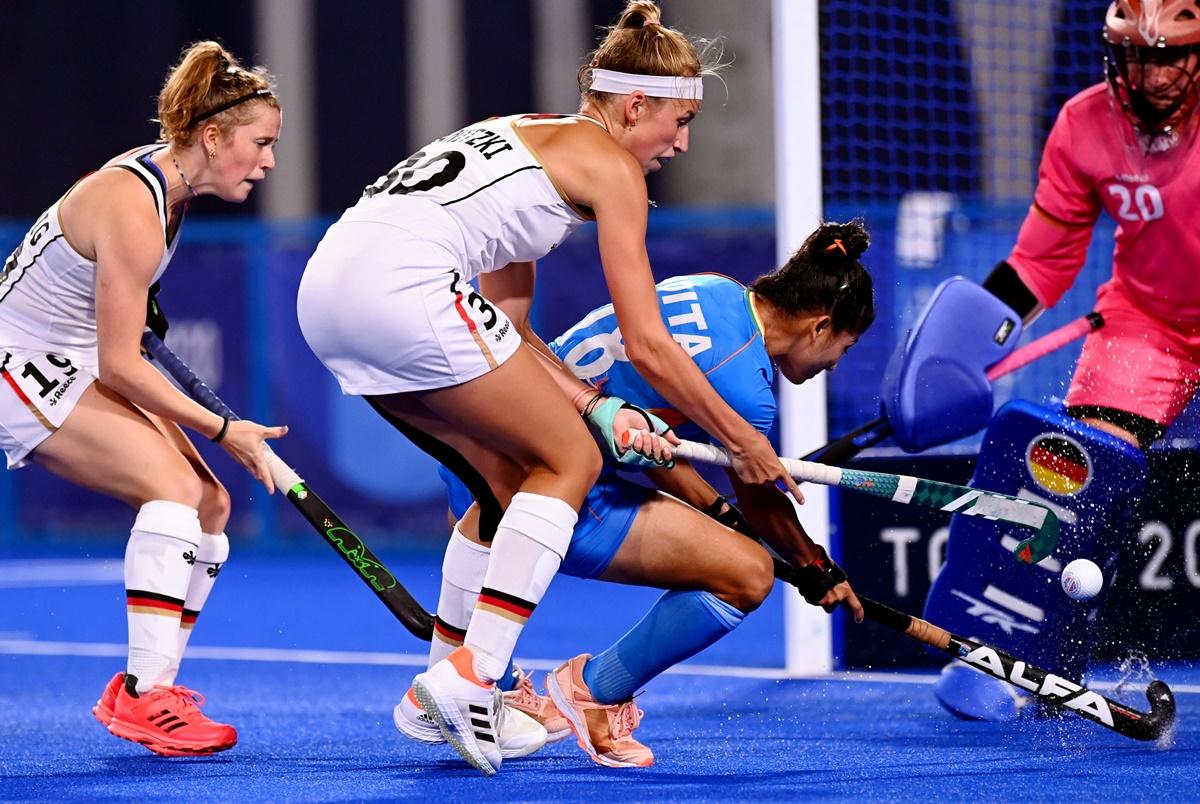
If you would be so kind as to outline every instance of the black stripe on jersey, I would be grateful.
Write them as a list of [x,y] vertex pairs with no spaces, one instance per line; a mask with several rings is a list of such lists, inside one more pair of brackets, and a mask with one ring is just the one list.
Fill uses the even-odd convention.
[[134,161],[141,165],[156,176],[159,182],[165,197],[167,189],[167,180],[164,174],[157,164],[153,162],[151,158],[153,154],[158,152],[162,148],[157,148],[146,152],[134,158]]
[[126,170],[139,178],[151,193],[154,199],[155,205],[160,217],[164,215],[162,203],[159,198],[159,194],[155,190],[155,188],[148,177],[130,165],[124,164],[117,164],[116,167]]
[[148,152],[136,157],[134,161],[144,169],[153,174],[159,186],[162,200],[162,209],[164,213],[164,225],[166,216],[166,201],[168,189],[168,184],[165,175],[157,164],[152,161],[151,157],[157,150]]
[[509,173],[499,177],[491,182],[478,188],[470,193],[460,198],[440,204],[443,206],[448,206],[463,201],[503,180],[521,172],[532,169],[543,170],[542,166],[538,165],[529,165],[517,169]]
[[[164,231],[164,240],[167,251],[173,248],[182,227],[183,214],[181,213],[172,233],[170,216],[167,207],[168,181],[162,169],[150,158],[163,149],[159,147],[155,147],[134,158],[135,162],[154,175],[161,189],[161,205],[157,204],[159,196],[156,193],[156,206],[159,206],[160,216]],[[184,202],[183,211],[186,212],[188,202]]]
[[[33,267],[37,260],[47,248],[57,240],[65,236],[61,233],[47,241],[40,251],[31,258],[28,264],[23,267],[20,274],[8,287],[0,297],[0,303],[2,303],[25,275],[29,268]],[[0,282],[7,280],[6,276]]]

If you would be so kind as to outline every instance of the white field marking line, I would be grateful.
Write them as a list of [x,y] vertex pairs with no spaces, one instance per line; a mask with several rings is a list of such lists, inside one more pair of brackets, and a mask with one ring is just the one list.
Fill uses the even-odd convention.
[[[189,646],[187,653],[189,659],[249,661],[288,663],[426,667],[427,655],[409,653],[260,648]],[[128,651],[125,643],[60,642],[23,639],[0,639],[0,654],[19,655],[91,657],[124,657]],[[685,665],[667,669],[666,674],[679,675],[781,680],[790,679],[781,668],[758,668],[712,665]],[[928,684],[937,679],[936,674],[882,673],[847,671],[825,675],[800,677],[804,680]],[[517,659],[524,670],[552,670],[561,665],[562,660],[530,659]]]
[[[408,653],[257,648],[188,646],[187,658],[193,659],[272,662],[281,663],[399,666],[426,667],[427,655]],[[937,680],[939,674],[931,673],[841,671],[823,675],[787,676],[782,669],[710,665],[684,665],[667,669],[664,674],[773,680],[790,680],[928,685]],[[72,656],[77,657],[124,657],[128,651],[125,643],[63,642],[0,638],[0,655]],[[562,660],[518,659],[516,663],[526,670],[553,670],[562,664]],[[1200,693],[1200,684],[1170,684],[1171,690],[1176,693],[1193,694]],[[1114,689],[1117,682],[1113,681],[1088,682],[1088,688],[1098,691]]]
[[0,588],[28,588],[62,586],[99,585],[123,583],[123,560],[118,558],[105,559],[59,559],[0,561]]

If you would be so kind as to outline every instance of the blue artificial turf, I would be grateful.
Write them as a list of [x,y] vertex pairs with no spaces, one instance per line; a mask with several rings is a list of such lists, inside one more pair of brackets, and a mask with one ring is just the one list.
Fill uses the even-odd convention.
[[[1196,696],[1185,689],[1178,696],[1181,723],[1170,750],[1132,741],[1074,717],[998,725],[955,721],[936,705],[926,679],[900,676],[869,679],[782,680],[755,678],[733,668],[725,675],[672,674],[656,680],[637,701],[647,714],[637,736],[653,748],[658,761],[650,769],[605,769],[592,764],[570,739],[505,767],[489,780],[464,765],[448,748],[416,745],[396,734],[390,713],[416,671],[423,644],[404,633],[341,564],[321,555],[291,557],[247,555],[228,565],[201,619],[180,681],[207,695],[206,712],[239,728],[240,743],[229,752],[205,758],[160,758],[107,734],[89,712],[108,678],[123,665],[124,615],[118,556],[113,558],[116,578],[83,586],[8,582],[0,586],[0,799],[341,801],[390,799],[499,801],[582,800],[982,800],[1053,801],[1193,799],[1198,729],[1193,723]],[[639,616],[656,593],[559,578],[517,651],[540,667],[583,650],[597,650]],[[697,658],[702,663],[765,667],[782,663],[781,606],[778,593],[725,644]],[[384,557],[430,604],[435,598],[436,557]],[[1200,681],[1200,672],[1175,665],[1159,673],[1178,688]],[[325,653],[246,654],[255,649]]]

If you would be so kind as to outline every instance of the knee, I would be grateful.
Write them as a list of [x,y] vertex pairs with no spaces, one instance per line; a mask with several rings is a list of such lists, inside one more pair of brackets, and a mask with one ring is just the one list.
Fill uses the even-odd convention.
[[231,514],[231,499],[229,493],[221,483],[214,481],[202,482],[202,497],[199,507],[199,516],[204,532],[213,534],[220,533],[225,530]]
[[594,444],[588,444],[588,448],[580,451],[580,457],[582,464],[582,470],[587,480],[587,487],[590,488],[598,480],[603,467],[603,459],[599,451]]
[[547,468],[556,475],[577,482],[583,494],[596,483],[603,467],[603,459],[593,440],[589,437],[565,445],[555,450],[552,455],[547,456],[546,461]]
[[737,571],[731,578],[727,590],[714,594],[730,605],[747,614],[757,609],[768,596],[774,585],[773,563],[768,553],[759,546],[752,551],[747,551],[747,555],[736,563]]
[[180,455],[178,461],[172,461],[170,466],[162,471],[156,471],[149,480],[148,487],[144,493],[143,503],[156,498],[180,503],[199,510],[205,499],[205,490],[203,481]]

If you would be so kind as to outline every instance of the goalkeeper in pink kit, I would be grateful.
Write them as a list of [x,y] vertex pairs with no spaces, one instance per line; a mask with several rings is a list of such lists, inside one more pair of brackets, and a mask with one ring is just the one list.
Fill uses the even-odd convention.
[[[1192,217],[1200,196],[1200,150],[1197,146],[1197,96],[1200,91],[1200,0],[1115,0],[1106,10],[1105,29],[1107,81],[1080,92],[1064,105],[1046,141],[1034,200],[1010,255],[990,273],[983,285],[1029,322],[1061,299],[1083,267],[1094,226],[1104,211],[1116,222],[1112,277],[1100,287],[1094,309],[1106,324],[1086,337],[1065,401],[1065,410],[1010,414],[1004,408],[994,416],[980,454],[980,466],[1005,462],[1014,468],[989,478],[998,491],[1005,473],[1018,485],[1029,483],[1011,456],[1029,454],[1030,432],[1042,431],[1072,444],[1090,476],[1081,489],[1056,497],[1052,490],[1033,488],[1079,516],[1078,524],[1066,523],[1055,559],[1063,563],[1078,556],[1114,560],[1124,546],[1122,521],[1146,475],[1143,450],[1160,437],[1190,402],[1200,382],[1200,233]],[[1091,630],[1077,605],[1043,582],[1045,567],[1031,568],[1019,578],[982,562],[961,560],[971,551],[966,527],[952,526],[947,563],[928,598],[925,614],[946,627],[971,629],[1002,646],[1041,656],[1071,675],[1083,672]],[[935,689],[941,703],[960,716],[1004,720],[1020,710],[999,686],[973,674],[946,672]],[[1004,634],[989,632],[989,621],[978,619],[985,610],[1004,626]],[[1126,452],[1107,467],[1098,454],[1116,455]],[[997,601],[1016,601],[1002,612],[993,612]],[[977,469],[975,482],[988,483],[987,473]],[[1118,489],[1099,500],[1101,486]],[[973,609],[964,613],[963,600],[973,601]],[[1055,626],[1075,622],[1080,630]]]
[[1106,19],[1108,82],[1085,89],[1064,105],[1045,146],[1035,198],[1010,257],[996,268],[984,284],[1029,320],[1061,299],[1083,266],[1094,225],[1103,210],[1117,222],[1112,278],[1099,289],[1095,310],[1103,315],[1106,326],[1087,338],[1066,399],[1070,414],[1144,448],[1162,434],[1188,404],[1200,380],[1200,274],[1194,267],[1200,252],[1200,230],[1192,217],[1200,196],[1200,149],[1196,149],[1196,107],[1200,61],[1200,3],[1192,0],[1119,0],[1110,6]]

